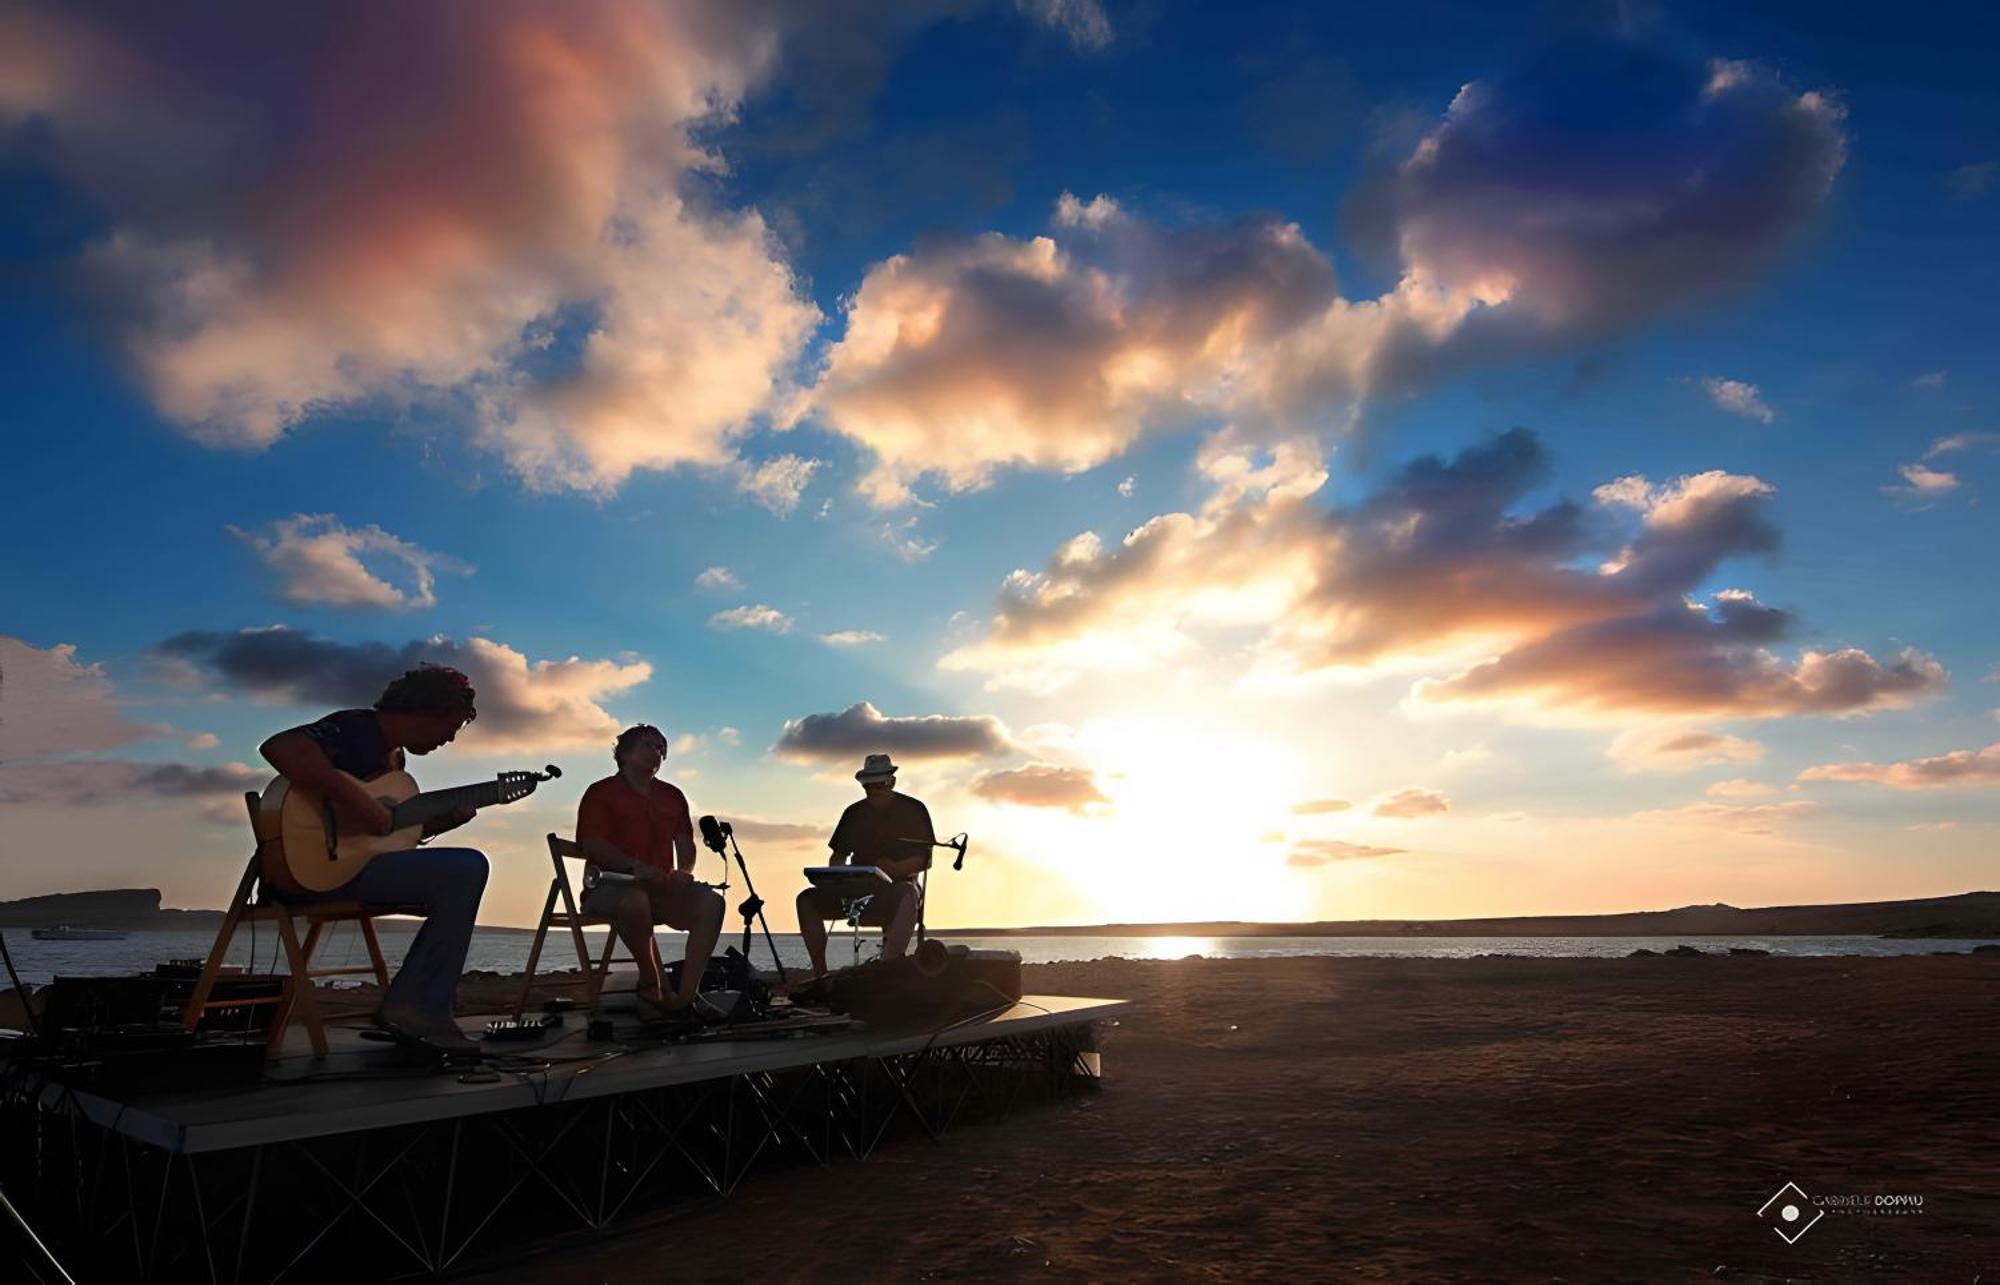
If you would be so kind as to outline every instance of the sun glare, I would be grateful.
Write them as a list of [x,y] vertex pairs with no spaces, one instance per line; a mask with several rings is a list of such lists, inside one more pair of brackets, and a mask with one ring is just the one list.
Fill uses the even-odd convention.
[[1056,867],[1113,922],[1272,918],[1288,900],[1279,881],[1289,881],[1281,849],[1259,839],[1268,822],[1303,795],[1305,772],[1300,756],[1290,747],[1259,737],[1213,731],[1187,722],[1145,716],[1092,719],[1079,728],[1073,748],[1078,760],[1090,766],[1109,805],[1086,817],[1054,813],[1033,819],[1022,848]]

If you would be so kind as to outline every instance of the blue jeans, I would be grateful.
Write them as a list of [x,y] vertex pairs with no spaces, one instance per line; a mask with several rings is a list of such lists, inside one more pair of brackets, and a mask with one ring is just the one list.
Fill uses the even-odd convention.
[[288,897],[289,901],[344,900],[422,906],[425,920],[384,996],[385,1005],[415,1010],[428,1017],[451,1018],[456,987],[463,970],[476,915],[490,871],[484,853],[468,848],[433,847],[381,854],[345,885],[324,893]]

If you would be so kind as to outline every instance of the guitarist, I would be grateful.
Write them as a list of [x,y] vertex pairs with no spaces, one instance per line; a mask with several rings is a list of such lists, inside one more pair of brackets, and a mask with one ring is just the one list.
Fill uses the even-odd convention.
[[[318,894],[290,887],[281,872],[264,877],[291,904],[317,900],[350,900],[422,907],[425,921],[382,999],[374,1020],[400,1039],[451,1053],[475,1052],[478,1047],[451,1021],[455,995],[488,874],[487,857],[473,848],[429,848],[381,854],[342,887]],[[389,683],[372,709],[339,710],[315,722],[272,735],[259,750],[275,770],[297,786],[323,794],[347,823],[374,834],[389,834],[394,828],[391,812],[357,783],[403,767],[404,754],[426,755],[446,745],[476,716],[473,686],[464,674],[445,666],[424,664]],[[426,839],[466,823],[475,812],[462,808],[425,826]]]

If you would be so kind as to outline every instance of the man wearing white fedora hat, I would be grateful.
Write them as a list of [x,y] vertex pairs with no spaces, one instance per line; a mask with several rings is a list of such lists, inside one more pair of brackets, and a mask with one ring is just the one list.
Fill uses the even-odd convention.
[[[923,802],[895,790],[897,768],[888,754],[870,754],[855,775],[866,796],[846,807],[829,841],[832,865],[873,865],[891,878],[890,888],[870,898],[861,918],[862,925],[883,927],[883,958],[899,958],[906,952],[920,913],[916,876],[930,867],[935,837],[930,815]],[[845,917],[841,899],[829,891],[808,887],[797,898],[799,928],[816,977],[826,973],[826,920]]]

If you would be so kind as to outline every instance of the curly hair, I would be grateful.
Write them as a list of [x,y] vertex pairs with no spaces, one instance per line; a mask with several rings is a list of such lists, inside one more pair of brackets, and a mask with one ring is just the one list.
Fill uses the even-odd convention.
[[408,671],[388,684],[373,708],[379,711],[463,713],[468,722],[476,717],[474,688],[465,674],[447,666],[425,663]]
[[643,740],[652,739],[660,745],[663,757],[668,749],[668,742],[663,732],[651,725],[639,724],[628,728],[619,734],[614,745],[614,763],[622,767],[622,759],[632,746]]

